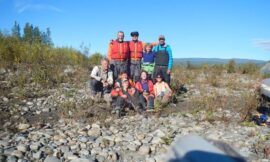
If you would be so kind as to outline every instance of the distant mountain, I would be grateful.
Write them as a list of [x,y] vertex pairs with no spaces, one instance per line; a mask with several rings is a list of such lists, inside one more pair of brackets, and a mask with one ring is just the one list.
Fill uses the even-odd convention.
[[[194,65],[209,64],[226,64],[232,59],[228,59],[212,58],[174,58],[174,64],[182,64],[184,65],[188,63],[186,62],[189,62]],[[257,64],[258,65],[264,65],[267,61],[260,60],[246,59],[233,58],[233,59],[236,63],[236,64],[253,63]]]

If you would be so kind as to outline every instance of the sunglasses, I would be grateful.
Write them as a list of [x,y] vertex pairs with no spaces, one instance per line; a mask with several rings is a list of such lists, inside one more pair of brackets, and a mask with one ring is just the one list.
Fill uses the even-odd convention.
[[166,40],[164,38],[160,38],[159,40]]

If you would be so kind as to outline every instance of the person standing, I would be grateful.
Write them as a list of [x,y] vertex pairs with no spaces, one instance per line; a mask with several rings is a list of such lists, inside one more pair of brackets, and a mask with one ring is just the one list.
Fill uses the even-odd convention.
[[154,47],[153,50],[155,53],[155,61],[154,74],[153,78],[157,78],[156,77],[158,73],[162,75],[164,77],[164,81],[169,84],[170,84],[170,76],[172,68],[173,62],[172,52],[171,47],[167,44],[165,42],[165,37],[164,35],[160,35],[159,38],[159,44]]
[[148,75],[148,79],[152,80],[153,78],[154,65],[156,64],[154,64],[155,58],[155,54],[152,50],[152,45],[149,43],[145,45],[145,51],[143,52],[143,56],[141,66],[143,71],[146,71]]
[[140,77],[141,65],[141,61],[143,52],[143,48],[144,46],[142,42],[138,40],[139,34],[137,31],[133,31],[135,32],[131,32],[131,35],[132,39],[130,42],[129,40],[130,57],[130,78],[135,82],[137,82],[138,81]]
[[117,78],[121,71],[127,71],[127,66],[129,55],[129,43],[125,41],[124,40],[124,33],[123,31],[119,31],[117,34],[117,39],[110,42],[108,52],[108,57],[111,62],[111,68],[113,72],[114,78],[115,79]]

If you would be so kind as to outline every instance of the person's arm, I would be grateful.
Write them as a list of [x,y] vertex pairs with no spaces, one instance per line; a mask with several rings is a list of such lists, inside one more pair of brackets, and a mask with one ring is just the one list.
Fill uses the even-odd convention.
[[[157,43],[159,42],[152,42],[150,43],[153,47],[159,44]],[[143,42],[142,42],[143,48],[144,50],[146,45],[147,44],[149,43]]]
[[98,72],[99,70],[98,66],[95,66],[92,71],[90,76],[92,76],[90,77],[96,80],[99,81],[101,80],[101,77],[98,76]]
[[157,86],[155,84],[154,86],[154,93],[156,97],[157,95],[157,88],[156,90]]
[[108,77],[107,81],[110,86],[114,85],[113,84],[113,72],[111,71],[108,72]]
[[138,91],[140,93],[144,92],[143,91],[140,85],[140,82],[137,82],[135,85],[135,87]]
[[110,61],[111,61],[112,47],[113,42],[112,40],[109,44],[108,49],[108,56],[107,56]]
[[169,57],[168,67],[168,71],[171,71],[173,63],[172,51],[169,45],[166,50],[167,50]]

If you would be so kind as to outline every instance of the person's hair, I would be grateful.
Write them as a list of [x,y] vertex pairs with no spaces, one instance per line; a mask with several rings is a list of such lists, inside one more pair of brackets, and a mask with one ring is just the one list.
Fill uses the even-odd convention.
[[152,46],[153,47],[151,43],[147,43],[144,48],[145,52],[147,47],[151,47],[152,50]]
[[124,34],[124,32],[122,31],[118,31],[117,34],[121,33]]
[[109,59],[106,57],[101,59],[101,64],[103,61],[107,61],[105,62],[110,63]]
[[147,73],[146,74],[147,77],[148,75],[147,71],[143,70],[142,69],[141,74],[143,73]]

